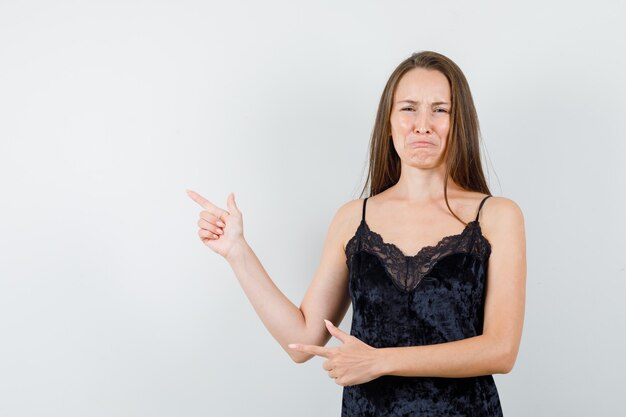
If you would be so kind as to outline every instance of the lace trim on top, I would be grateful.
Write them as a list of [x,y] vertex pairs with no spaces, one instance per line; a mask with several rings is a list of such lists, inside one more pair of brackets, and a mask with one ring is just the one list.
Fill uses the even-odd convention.
[[406,256],[395,244],[385,242],[379,234],[369,229],[366,221],[362,220],[357,229],[354,236],[349,240],[346,246],[347,264],[350,265],[352,256],[362,251],[375,255],[381,262],[385,270],[396,287],[402,291],[412,291],[428,273],[432,270],[439,260],[449,255],[457,253],[465,253],[473,255],[483,260],[487,259],[491,251],[491,245],[482,233],[478,220],[470,221],[461,233],[443,237],[436,245],[423,247],[414,256]]

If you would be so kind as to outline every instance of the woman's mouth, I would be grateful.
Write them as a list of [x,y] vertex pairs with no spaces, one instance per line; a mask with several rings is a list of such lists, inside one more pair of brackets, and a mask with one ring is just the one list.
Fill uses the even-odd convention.
[[426,147],[432,146],[432,143],[427,141],[419,140],[421,141],[414,141],[409,143],[408,145],[413,148],[417,148]]

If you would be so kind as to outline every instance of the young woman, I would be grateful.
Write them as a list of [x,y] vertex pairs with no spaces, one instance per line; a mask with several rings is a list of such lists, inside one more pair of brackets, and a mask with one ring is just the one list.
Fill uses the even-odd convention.
[[[242,215],[231,192],[225,211],[191,190],[187,194],[203,207],[198,224],[201,241],[228,261],[262,322],[295,362],[302,363],[316,355],[326,358],[323,367],[335,382],[343,387],[342,416],[502,416],[502,407],[492,374],[510,372],[516,359],[521,339],[525,304],[526,258],[524,220],[519,206],[509,198],[491,196],[481,166],[478,119],[469,86],[459,67],[448,58],[432,51],[422,51],[404,60],[392,73],[382,93],[370,146],[369,197],[346,202],[336,213],[328,229],[320,264],[299,309],[275,286],[243,236]],[[351,303],[354,311],[349,335],[332,325],[341,321]],[[323,347],[333,335],[343,343],[335,348]]]

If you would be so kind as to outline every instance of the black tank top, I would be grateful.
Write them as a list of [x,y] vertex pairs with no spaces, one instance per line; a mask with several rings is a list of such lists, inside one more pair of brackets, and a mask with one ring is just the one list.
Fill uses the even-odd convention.
[[[490,243],[482,234],[478,218],[487,196],[480,202],[475,220],[469,222],[461,233],[444,237],[436,245],[423,247],[414,255],[405,255],[395,244],[384,242],[379,234],[369,228],[365,220],[366,197],[363,202],[363,216],[355,234],[346,245],[346,260],[349,270],[349,291],[352,302],[353,314],[350,334],[375,348],[426,345],[450,342],[482,334],[483,326],[487,267],[491,249]],[[368,382],[343,388],[342,417],[387,416],[502,416],[499,395],[492,375],[460,378],[430,377],[409,377],[385,375]]]

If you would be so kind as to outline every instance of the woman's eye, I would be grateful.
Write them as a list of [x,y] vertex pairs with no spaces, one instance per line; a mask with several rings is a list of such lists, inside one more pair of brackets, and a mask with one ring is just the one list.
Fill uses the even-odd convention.
[[[435,112],[447,112],[447,110],[442,108],[439,108],[435,109]],[[414,110],[414,108],[410,107],[405,107],[401,109],[401,111],[410,110]]]

